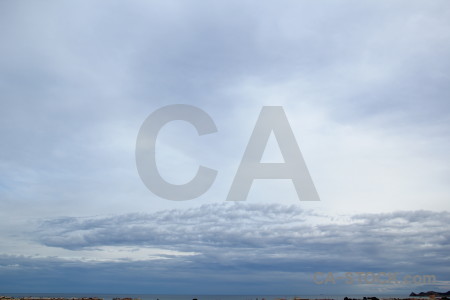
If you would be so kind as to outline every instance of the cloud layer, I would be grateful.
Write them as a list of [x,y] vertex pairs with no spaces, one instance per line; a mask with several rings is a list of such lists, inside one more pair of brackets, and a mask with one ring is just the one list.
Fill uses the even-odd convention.
[[[163,211],[151,214],[135,214],[96,218],[67,218],[48,220],[42,223],[37,232],[38,242],[47,246],[74,249],[92,248],[104,246],[143,246],[187,252],[198,252],[199,256],[216,257],[218,261],[225,261],[231,256],[238,264],[246,261],[254,261],[282,270],[285,266],[280,262],[284,261],[301,266],[330,266],[342,267],[348,265],[370,268],[394,268],[400,266],[412,265],[408,270],[421,269],[432,265],[438,269],[449,259],[448,252],[450,237],[448,230],[450,216],[449,212],[411,211],[338,217],[334,220],[303,210],[296,206],[264,205],[217,204],[182,210]],[[273,259],[275,263],[267,263]]]
[[[319,290],[312,280],[314,272],[376,272],[394,272],[405,275],[435,275],[438,281],[449,281],[447,264],[450,251],[450,237],[448,230],[450,216],[448,212],[413,211],[345,216],[328,216],[304,210],[298,206],[235,204],[213,204],[182,210],[171,210],[148,214],[133,214],[87,218],[61,218],[44,220],[33,235],[33,240],[42,246],[60,249],[59,257],[66,251],[90,255],[89,259],[80,257],[64,258],[36,256],[2,256],[2,267],[7,277],[19,270],[26,275],[31,268],[48,274],[86,270],[93,273],[109,272],[109,268],[137,269],[138,274],[160,280],[167,277],[182,279],[195,274],[196,282],[208,281],[216,288],[223,282],[239,281],[243,284],[249,284],[254,280],[261,280],[271,286],[261,290],[266,292],[278,285],[286,287],[286,291],[297,292],[303,288]],[[342,292],[348,289],[356,291],[364,289],[402,292],[415,286],[341,286],[333,287]],[[107,277],[119,279],[126,275],[111,274]],[[179,285],[173,280],[174,287],[181,289],[185,281]],[[257,293],[257,289],[251,287],[248,291]],[[220,292],[228,292],[224,285]],[[161,287],[158,291],[168,291]],[[242,286],[239,291],[246,291]],[[275,289],[281,293],[283,289]]]

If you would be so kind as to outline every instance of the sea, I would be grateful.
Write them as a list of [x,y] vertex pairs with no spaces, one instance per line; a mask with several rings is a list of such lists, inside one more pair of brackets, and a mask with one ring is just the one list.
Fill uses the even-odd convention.
[[[295,298],[308,299],[327,299],[342,300],[346,297],[356,299],[363,299],[363,297],[376,297],[386,299],[400,298],[401,299],[410,297],[409,295],[401,294],[390,295],[382,294],[374,294],[354,295],[350,294],[344,295],[306,295],[302,294],[290,295],[205,295],[201,294],[195,295],[176,295],[160,294],[162,295],[154,294],[99,294],[93,293],[89,294],[79,293],[1,293],[0,295],[8,296],[12,296],[16,298],[29,297],[56,298],[73,298],[94,297],[106,300],[111,300],[114,298],[130,298],[144,300],[191,300],[195,299],[200,300],[271,300],[282,299],[291,300]],[[416,299],[421,300],[422,297],[415,297]],[[428,300],[428,297],[423,298]]]

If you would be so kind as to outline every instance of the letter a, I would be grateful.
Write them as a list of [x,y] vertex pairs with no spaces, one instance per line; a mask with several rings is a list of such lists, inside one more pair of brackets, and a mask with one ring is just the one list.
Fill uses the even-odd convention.
[[[237,172],[228,194],[227,201],[244,201],[247,197],[254,179],[291,179],[296,190],[299,200],[304,201],[319,201],[319,197],[305,163],[299,147],[297,143],[282,106],[264,106],[261,111]],[[269,138],[272,131],[273,132],[285,162],[283,163],[260,163]]]

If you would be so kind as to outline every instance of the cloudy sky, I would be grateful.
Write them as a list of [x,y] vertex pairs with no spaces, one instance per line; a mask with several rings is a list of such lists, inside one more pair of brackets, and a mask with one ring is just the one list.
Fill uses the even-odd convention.
[[[72,292],[234,294],[290,294],[405,293],[432,289],[450,291],[450,3],[446,1],[127,1],[19,1],[1,1],[0,7],[0,292]],[[225,201],[262,107],[283,106],[321,201],[299,201],[292,182],[285,179],[256,179],[245,202]],[[182,184],[190,181],[201,164],[219,172],[210,190],[194,200],[176,201],[164,200],[148,190],[138,175],[135,156],[136,139],[143,121],[155,110],[171,104],[187,104],[203,109],[215,122],[218,132],[200,137],[193,126],[180,120],[168,123],[160,132],[155,149],[159,172],[169,183]],[[313,275],[317,272],[341,275],[347,272],[391,272],[403,276],[436,275],[433,285],[343,283],[316,284]],[[277,140],[271,135],[263,158],[264,162],[283,162]]]

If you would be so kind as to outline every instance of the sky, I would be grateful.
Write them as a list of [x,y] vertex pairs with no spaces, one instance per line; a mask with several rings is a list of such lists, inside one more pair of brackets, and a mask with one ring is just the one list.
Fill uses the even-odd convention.
[[[0,1],[0,293],[45,292],[183,294],[403,294],[429,290],[450,291],[450,3],[446,1],[351,1],[137,1],[7,1]],[[264,106],[282,106],[321,201],[300,201],[290,179],[255,179],[245,202],[225,201],[260,113]],[[193,179],[200,164],[218,172],[213,184],[204,194],[192,200],[174,201],[161,198],[147,188],[138,173],[135,154],[138,133],[146,118],[159,108],[176,104],[192,105],[206,112],[214,122],[218,132],[200,137],[192,124],[180,120],[167,123],[159,132],[155,147],[158,171],[167,182],[181,185]],[[329,272],[337,277],[347,273],[396,273],[400,283],[323,282]],[[277,140],[272,134],[264,151],[263,162],[284,162]],[[433,284],[402,282],[403,277],[435,275]]]

